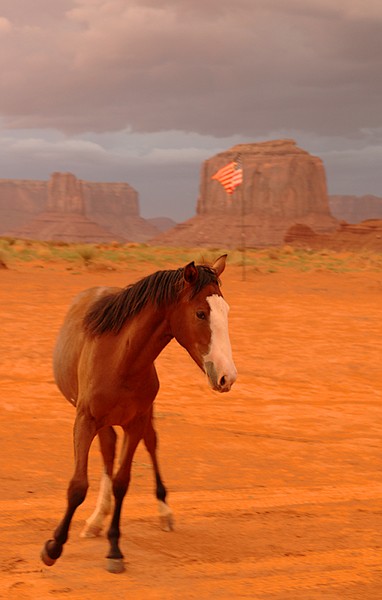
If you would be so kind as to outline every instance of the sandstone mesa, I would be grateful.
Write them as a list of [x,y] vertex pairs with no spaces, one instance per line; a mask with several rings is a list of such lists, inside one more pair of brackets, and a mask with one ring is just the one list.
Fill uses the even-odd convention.
[[[227,247],[279,245],[300,235],[301,241],[313,236],[331,235],[342,227],[338,220],[345,220],[352,224],[371,217],[382,218],[382,199],[374,196],[328,196],[324,166],[321,159],[298,147],[293,140],[286,139],[257,143],[239,144],[206,160],[201,167],[200,191],[196,206],[196,216],[173,227],[174,222],[167,218],[147,220],[140,216],[138,192],[127,183],[84,182],[70,173],[53,173],[48,181],[0,179],[0,235],[11,235],[22,238],[76,242],[132,241],[174,246],[222,246]],[[211,178],[218,169],[235,159],[239,154],[243,167],[243,182],[230,197],[221,184]]]

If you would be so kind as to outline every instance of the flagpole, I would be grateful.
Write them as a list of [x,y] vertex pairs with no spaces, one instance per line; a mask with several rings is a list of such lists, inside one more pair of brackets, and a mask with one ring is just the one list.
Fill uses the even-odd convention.
[[241,158],[242,174],[242,182],[240,188],[241,188],[240,195],[240,218],[241,240],[242,262],[242,281],[246,281],[246,245],[245,222],[245,215],[244,192],[244,163],[243,158]]
[[[242,280],[246,281],[246,246],[245,223],[244,184],[244,172],[241,154],[240,153],[227,164],[218,169],[211,178],[213,180],[217,180],[223,187],[228,195],[232,198],[232,194],[236,194],[237,187],[241,186],[239,201],[240,205],[239,209],[241,236],[241,248],[238,249],[242,251]],[[232,211],[233,215],[237,214],[236,211]]]

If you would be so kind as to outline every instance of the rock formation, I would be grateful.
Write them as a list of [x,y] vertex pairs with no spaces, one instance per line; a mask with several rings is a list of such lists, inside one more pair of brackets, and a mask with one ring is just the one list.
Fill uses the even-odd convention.
[[158,234],[158,229],[146,220],[141,217],[139,213],[139,205],[138,192],[127,183],[103,183],[83,182],[83,186],[86,209],[86,214],[102,226],[107,228],[123,239],[138,242],[144,242]]
[[332,214],[338,219],[354,224],[369,219],[382,219],[382,198],[371,195],[358,196],[344,195],[331,195],[329,198],[329,203]]
[[49,181],[13,180],[0,180],[0,235],[10,234],[15,236],[39,239],[60,239],[64,241],[116,241],[120,240],[142,242],[158,234],[159,230],[139,216],[138,193],[128,183],[104,183],[88,182],[80,180],[70,173],[53,173]]
[[70,242],[91,242],[95,243],[117,241],[123,241],[123,238],[119,238],[114,234],[86,217],[85,212],[85,200],[82,182],[70,173],[56,173],[52,174],[47,186],[47,195],[46,210],[39,214],[29,222],[12,233],[17,237],[41,240],[48,240]]
[[0,182],[0,235],[23,226],[42,210],[46,204],[47,200],[47,182],[43,181],[38,181],[10,179],[2,179]]
[[113,242],[125,242],[123,238],[104,228],[79,213],[44,211],[22,227],[11,232],[10,235],[23,239],[29,239],[45,241],[58,241],[74,243],[102,243],[107,244]]
[[148,222],[160,231],[163,232],[167,231],[171,229],[177,225],[177,223],[172,219],[168,217],[155,217],[147,219]]
[[71,173],[64,173],[56,172],[52,174],[48,184],[48,195],[46,209],[47,212],[67,213],[85,215],[85,201],[83,191],[82,181],[78,179]]
[[369,250],[377,252],[382,252],[382,220],[374,219],[370,219],[357,224],[349,224],[345,222],[341,222],[335,232],[323,234],[315,233],[311,228],[306,225],[297,224],[292,226],[287,232],[284,239],[285,244],[292,246],[316,250],[320,249],[340,251]]
[[[179,245],[201,245],[238,246],[245,242],[249,246],[272,245],[282,243],[286,232],[294,222],[309,225],[315,232],[326,232],[335,229],[337,223],[331,214],[329,208],[325,173],[322,161],[296,146],[294,140],[278,140],[268,142],[249,144],[240,144],[205,161],[201,171],[200,194],[197,204],[197,216],[153,240],[159,243]],[[211,177],[223,166],[240,156],[243,167],[243,182],[232,195],[228,195],[221,184]]]

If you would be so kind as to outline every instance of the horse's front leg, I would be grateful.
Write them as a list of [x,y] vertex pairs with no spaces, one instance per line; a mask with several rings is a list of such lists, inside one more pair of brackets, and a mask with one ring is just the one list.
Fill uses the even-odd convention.
[[67,491],[67,510],[62,520],[55,531],[52,539],[48,540],[45,544],[41,554],[42,561],[48,566],[52,566],[60,556],[67,539],[72,518],[76,509],[84,500],[86,496],[88,487],[88,481],[87,470],[89,449],[96,434],[96,426],[93,419],[82,413],[77,413],[74,428],[74,436],[75,470]]
[[120,529],[120,519],[123,500],[129,487],[132,461],[137,447],[143,436],[146,423],[146,419],[138,418],[124,430],[124,438],[119,469],[113,479],[113,491],[115,502],[114,510],[109,530],[107,535],[110,543],[110,549],[107,555],[107,571],[114,573],[119,573],[125,570],[123,559],[124,557],[119,547]]

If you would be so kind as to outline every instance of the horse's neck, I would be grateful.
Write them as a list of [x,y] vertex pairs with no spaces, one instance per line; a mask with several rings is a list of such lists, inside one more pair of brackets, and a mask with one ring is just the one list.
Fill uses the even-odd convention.
[[144,309],[135,317],[127,323],[122,333],[124,340],[124,344],[125,352],[124,361],[127,371],[137,371],[142,370],[153,362],[172,338],[165,311],[161,310],[156,310],[150,307]]

